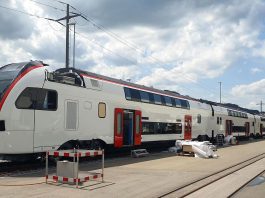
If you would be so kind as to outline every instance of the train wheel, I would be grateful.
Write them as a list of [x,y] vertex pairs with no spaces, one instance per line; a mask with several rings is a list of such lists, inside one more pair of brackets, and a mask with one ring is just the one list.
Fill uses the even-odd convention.
[[104,143],[102,141],[98,140],[93,140],[92,143],[91,148],[92,146],[92,149],[96,150],[100,150],[104,149]]

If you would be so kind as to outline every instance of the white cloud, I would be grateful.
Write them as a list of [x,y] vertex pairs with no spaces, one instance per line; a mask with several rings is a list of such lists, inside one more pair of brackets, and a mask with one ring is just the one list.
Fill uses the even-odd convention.
[[[262,17],[265,12],[265,2],[259,0],[251,1],[243,1],[235,0],[227,2],[218,1],[214,2],[210,1],[202,3],[195,0],[175,2],[171,1],[167,2],[155,1],[151,4],[147,1],[138,2],[121,0],[112,2],[102,0],[96,2],[68,1],[79,9],[86,11],[89,16],[94,17],[96,22],[107,27],[107,30],[115,32],[121,38],[133,42],[136,49],[132,49],[91,25],[83,26],[86,22],[77,18],[77,31],[82,33],[86,38],[77,35],[76,65],[79,68],[121,79],[130,79],[134,82],[159,88],[175,90],[181,93],[186,90],[183,85],[192,90],[188,91],[192,97],[193,94],[205,96],[206,89],[197,94],[193,84],[199,84],[205,79],[214,79],[224,74],[229,68],[234,66],[237,61],[259,57],[265,58],[265,48],[264,39],[260,36],[264,29]],[[30,37],[22,37],[17,40],[0,40],[0,64],[32,59],[41,59],[48,63],[63,66],[65,49],[65,29],[58,24],[38,19],[30,18],[33,25],[30,26]],[[23,7],[18,4],[17,8],[37,15],[55,18],[61,18],[66,14],[29,1],[23,1]],[[249,85],[238,85],[232,91],[236,96],[249,97],[246,93]],[[254,86],[252,95],[258,94],[258,85],[263,89],[261,84]],[[15,12],[9,23],[13,23],[20,15]],[[51,5],[63,8],[62,5],[51,1]],[[260,68],[251,68],[253,74],[258,73]],[[242,71],[240,75],[244,75],[244,70],[237,66],[238,70]],[[217,98],[215,94],[207,97]],[[18,33],[21,28],[21,25],[16,29]],[[102,49],[100,45],[108,49]],[[18,1],[12,0],[13,4]],[[119,8],[114,4],[119,4]]]
[[261,79],[261,80],[248,84],[238,85],[234,87],[233,87],[231,91],[232,95],[239,97],[256,97],[264,96],[265,94],[265,79]]
[[139,75],[135,67],[127,67],[123,66],[119,67],[111,66],[104,64],[100,64],[102,65],[98,65],[89,69],[92,72],[97,73],[108,76],[119,79],[126,80],[130,80],[131,82],[135,82],[135,76]]
[[252,74],[254,74],[264,71],[262,69],[257,67],[252,67],[254,68],[250,68],[252,69],[250,70]]

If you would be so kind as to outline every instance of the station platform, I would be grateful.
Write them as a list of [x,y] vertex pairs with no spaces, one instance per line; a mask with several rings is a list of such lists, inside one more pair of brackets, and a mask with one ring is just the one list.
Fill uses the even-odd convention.
[[[124,157],[108,159],[105,160],[105,175],[104,183],[92,181],[86,183],[78,189],[72,186],[54,183],[45,184],[45,170],[33,171],[20,174],[12,174],[6,177],[0,177],[0,197],[78,197],[129,197],[158,197],[196,179],[225,168],[254,156],[265,152],[265,140],[258,141],[250,142],[218,149],[216,153],[219,157],[216,159],[206,159],[191,157],[187,157],[177,156],[173,153],[163,152],[149,155],[145,157],[141,158]],[[80,164],[80,170],[87,170],[96,171],[95,169],[102,163],[98,160],[85,162]],[[265,195],[265,188],[263,192]]]

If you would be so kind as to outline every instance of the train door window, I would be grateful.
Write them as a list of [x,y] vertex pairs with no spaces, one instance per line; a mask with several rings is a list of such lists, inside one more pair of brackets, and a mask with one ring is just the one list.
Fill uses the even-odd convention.
[[98,105],[98,117],[101,118],[105,118],[106,116],[106,104],[102,102],[101,101]]
[[130,89],[126,87],[124,87],[125,97],[127,100],[131,100],[131,96]]
[[219,117],[217,117],[217,124],[219,124]]
[[197,116],[197,123],[199,123],[200,125],[201,121],[201,115],[199,113]]
[[181,103],[180,99],[175,99],[176,107],[180,108],[181,107]]
[[222,123],[222,117],[220,117],[219,122],[220,126]]
[[165,97],[165,102],[167,106],[172,106],[172,102],[170,97],[165,96],[164,99]]
[[140,90],[140,95],[142,103],[143,102],[149,102],[149,94],[147,92],[141,91]]
[[160,95],[154,94],[154,100],[155,104],[162,104],[161,96]]
[[122,114],[120,111],[117,115],[117,135],[120,135],[122,132]]
[[252,122],[252,126],[254,126],[254,122]]
[[136,134],[139,134],[140,132],[140,115],[136,115],[136,116],[135,120],[136,118],[135,123],[136,121],[135,126],[136,126],[135,131],[136,129]]

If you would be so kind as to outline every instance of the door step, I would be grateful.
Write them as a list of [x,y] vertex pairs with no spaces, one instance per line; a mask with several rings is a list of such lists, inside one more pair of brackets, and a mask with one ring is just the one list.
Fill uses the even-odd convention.
[[134,150],[131,150],[131,156],[135,158],[143,157],[149,155],[149,152],[145,149],[138,149]]

